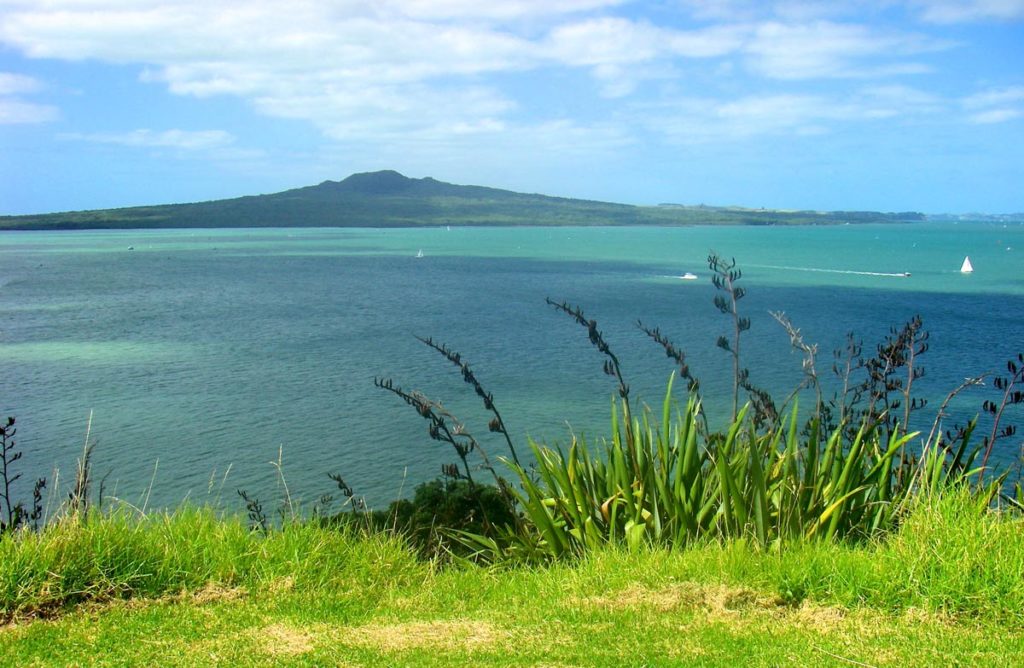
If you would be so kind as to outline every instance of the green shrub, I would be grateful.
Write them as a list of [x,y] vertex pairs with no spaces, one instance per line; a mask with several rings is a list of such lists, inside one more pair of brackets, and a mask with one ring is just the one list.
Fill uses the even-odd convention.
[[392,502],[386,510],[339,513],[323,520],[326,525],[363,525],[377,531],[393,531],[405,538],[422,556],[430,558],[439,557],[448,553],[465,554],[467,547],[455,538],[461,531],[492,538],[499,535],[499,529],[514,524],[516,518],[501,492],[495,486],[474,484],[462,479],[439,478],[416,486],[413,499],[403,499]]

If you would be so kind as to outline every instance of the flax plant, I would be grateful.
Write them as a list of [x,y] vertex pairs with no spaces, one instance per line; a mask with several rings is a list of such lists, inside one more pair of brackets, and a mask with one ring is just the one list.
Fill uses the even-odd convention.
[[993,385],[1003,393],[1000,402],[987,401],[983,403],[983,410],[993,416],[993,421],[991,432],[985,441],[984,454],[981,465],[982,469],[987,468],[989,459],[998,439],[1012,436],[1017,432],[1014,425],[1004,425],[1000,430],[1000,424],[1005,410],[1008,406],[1024,404],[1024,393],[1016,388],[1024,383],[1024,353],[1018,353],[1016,360],[1008,360],[1007,365],[1009,377],[999,376],[994,379]]
[[469,364],[462,357],[460,353],[451,349],[445,344],[436,342],[431,338],[425,338],[418,336],[416,338],[426,345],[439,353],[454,365],[458,367],[465,383],[473,387],[476,395],[482,399],[485,409],[494,416],[487,425],[490,432],[502,434],[505,440],[513,460],[516,464],[520,463],[518,456],[507,428],[503,419],[495,404],[493,394],[487,391],[476,377]]
[[438,402],[417,391],[408,391],[396,385],[389,379],[375,378],[374,383],[377,387],[396,395],[428,421],[428,432],[432,440],[451,445],[462,463],[463,475],[471,487],[476,486],[469,461],[469,454],[475,451],[479,452],[484,459],[485,467],[497,477],[486,453],[476,440],[454,416]]
[[12,485],[21,477],[21,473],[14,474],[13,466],[22,456],[22,451],[15,451],[16,443],[14,437],[17,432],[15,417],[8,417],[4,423],[0,424],[0,535],[18,528],[24,518],[25,512],[22,504],[13,502],[11,489]]
[[814,415],[820,415],[823,407],[823,401],[821,387],[818,376],[816,363],[818,344],[809,344],[805,342],[799,328],[795,327],[788,317],[784,312],[768,312],[785,330],[790,339],[792,348],[802,354],[803,358],[801,366],[804,378],[790,394],[783,403],[784,408],[805,388],[814,389],[816,401],[814,411]]
[[[463,473],[454,465],[441,467],[444,474],[455,478],[464,477],[468,484],[470,492],[479,507],[481,519],[487,531],[497,529],[492,524],[482,497],[485,491],[473,478],[469,455],[475,452],[480,456],[483,468],[491,474],[503,503],[514,519],[514,523],[521,533],[518,516],[514,516],[515,498],[507,483],[496,471],[485,449],[461,422],[439,402],[431,399],[419,391],[407,391],[396,385],[389,379],[374,378],[374,382],[376,386],[398,396],[428,421],[428,433],[433,440],[451,445],[462,463]],[[480,389],[485,399],[491,395]]]
[[625,404],[627,412],[629,408],[629,385],[625,382],[618,357],[612,351],[598,328],[596,320],[587,318],[580,307],[571,305],[566,302],[558,302],[546,297],[546,303],[575,320],[580,325],[587,329],[590,343],[602,354],[607,358],[603,366],[604,373],[615,378],[618,382],[618,394]]
[[723,293],[714,297],[714,304],[720,312],[731,317],[733,323],[732,342],[726,336],[718,336],[717,346],[730,354],[733,362],[733,376],[732,419],[736,419],[738,412],[739,390],[746,379],[746,369],[741,368],[740,344],[742,332],[750,329],[751,323],[750,318],[739,316],[738,303],[745,295],[745,289],[735,284],[742,276],[742,271],[737,268],[735,258],[727,261],[712,251],[707,258],[709,268],[712,272],[712,282],[716,289]]
[[[925,375],[919,359],[928,349],[928,334],[916,315],[877,346],[877,356],[863,360],[860,343],[850,336],[844,353],[837,352],[833,372],[842,380],[842,390],[825,402],[816,366],[818,346],[806,343],[797,327],[781,312],[770,314],[785,328],[793,348],[802,354],[803,378],[778,409],[770,394],[753,386],[739,352],[741,336],[751,324],[736,308],[745,291],[735,283],[743,276],[733,260],[726,262],[713,253],[707,257],[716,289],[715,306],[732,319],[732,337],[719,336],[717,346],[731,354],[733,365],[733,415],[721,431],[711,431],[702,407],[698,380],[692,375],[684,353],[659,330],[637,321],[637,326],[672,358],[690,393],[684,409],[673,408],[673,372],[658,416],[649,407],[633,407],[619,361],[595,322],[580,307],[547,299],[547,303],[586,329],[590,343],[604,356],[603,371],[619,383],[612,405],[609,438],[594,446],[574,435],[568,449],[529,442],[536,463],[527,469],[517,458],[503,460],[519,480],[511,490],[524,519],[487,537],[460,531],[459,540],[484,560],[541,561],[582,554],[605,545],[681,547],[707,541],[743,541],[765,548],[795,541],[865,541],[896,531],[918,498],[942,498],[947,492],[969,490],[979,511],[996,502],[1008,474],[986,477],[985,465],[995,439],[1014,434],[1013,426],[998,426],[1005,406],[1024,402],[1019,386],[1024,369],[1011,361],[1009,378],[999,378],[1002,402],[985,402],[984,410],[996,416],[991,435],[980,445],[971,444],[977,421],[947,433],[940,428],[948,404],[961,391],[982,381],[970,377],[946,398],[925,441],[907,427],[912,413],[927,404],[912,394],[916,380]],[[493,412],[493,397],[483,390],[459,354],[429,339],[420,339],[455,364]],[[814,390],[812,413],[801,422],[798,397],[804,389]],[[1024,490],[1018,484],[1008,502],[1024,507]],[[751,398],[745,406],[738,405],[741,387]],[[982,466],[974,465],[983,451]]]
[[[587,329],[589,341],[597,351],[606,357],[603,367],[603,371],[606,375],[614,377],[617,381],[618,385],[617,393],[621,401],[623,413],[628,424],[631,419],[632,411],[630,401],[630,388],[623,376],[619,359],[611,349],[598,327],[597,321],[593,319],[588,319],[580,307],[571,305],[567,302],[556,302],[549,298],[545,298],[546,303],[573,319],[580,325]],[[632,455],[632,444],[628,441],[633,435],[628,429],[625,436]]]
[[575,437],[567,451],[531,443],[537,466],[532,473],[507,461],[519,478],[518,500],[535,533],[503,549],[507,557],[526,545],[539,546],[544,559],[580,554],[606,544],[623,544],[634,549],[644,545],[682,546],[706,540],[746,540],[765,547],[789,539],[864,540],[896,528],[921,479],[936,491],[961,484],[978,471],[962,466],[966,448],[951,454],[938,447],[919,461],[921,476],[898,476],[901,458],[918,433],[888,434],[876,424],[865,420],[850,439],[842,425],[819,436],[819,423],[813,418],[805,434],[798,427],[798,405],[794,405],[782,423],[760,433],[754,429],[747,404],[723,432],[707,434],[698,429],[699,401],[692,397],[682,411],[672,416],[670,380],[659,422],[649,409],[630,419],[622,403],[617,401],[611,417],[611,438],[596,449]]

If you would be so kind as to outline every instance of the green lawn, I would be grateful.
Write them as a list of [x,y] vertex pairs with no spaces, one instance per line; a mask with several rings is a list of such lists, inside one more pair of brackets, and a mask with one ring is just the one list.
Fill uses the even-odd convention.
[[19,623],[0,630],[0,653],[13,665],[201,665],[208,664],[247,665],[437,666],[458,665],[505,666],[770,665],[1009,665],[1010,657],[1024,655],[1024,630],[1007,625],[955,619],[917,609],[894,611],[810,603],[788,606],[770,593],[735,585],[703,584],[675,577],[676,559],[661,553],[630,562],[628,574],[621,560],[592,561],[580,567],[534,571],[424,573],[422,580],[397,587],[389,583],[357,589],[333,588],[315,592],[291,590],[287,578],[254,595],[237,590],[211,590],[175,599],[121,602],[76,611],[56,621]]
[[[980,520],[952,501],[918,509],[895,537],[865,546],[812,543],[761,552],[740,541],[678,550],[610,548],[544,567],[443,566],[418,560],[398,539],[331,531],[305,525],[249,536],[242,521],[193,510],[129,523],[123,518],[93,518],[80,527],[50,527],[39,540],[25,536],[0,542],[0,600],[12,621],[0,628],[0,653],[6,665],[94,665],[585,666],[740,665],[1009,666],[1024,653],[1024,539],[1020,519],[992,514]],[[55,544],[85,555],[71,574],[47,557],[58,553]],[[43,566],[29,572],[23,551]],[[91,539],[69,543],[72,534],[91,534]],[[109,549],[126,532],[136,536]],[[60,595],[60,584],[78,583]]]

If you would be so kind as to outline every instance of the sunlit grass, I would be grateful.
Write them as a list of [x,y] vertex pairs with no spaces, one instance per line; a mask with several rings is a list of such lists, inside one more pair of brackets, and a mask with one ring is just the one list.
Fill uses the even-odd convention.
[[172,512],[140,516],[123,507],[107,513],[91,512],[83,517],[67,517],[37,532],[23,530],[0,538],[0,613],[7,616],[61,611],[73,604],[126,598],[155,597],[211,587],[238,588],[254,592],[286,577],[294,588],[313,589],[329,586],[371,586],[375,584],[402,582],[406,572],[419,572],[425,568],[399,539],[386,533],[362,534],[350,528],[325,529],[310,523],[290,522],[267,534],[252,531],[241,517],[187,506]]
[[[1024,533],[1019,520],[993,513],[978,517],[967,495],[916,504],[897,534],[856,545],[820,541],[793,541],[780,549],[758,548],[748,540],[697,542],[686,549],[605,547],[545,566],[486,567],[461,563],[442,567],[415,560],[414,553],[392,537],[295,525],[253,534],[240,519],[192,508],[145,518],[119,513],[51,526],[39,534],[24,532],[3,539],[0,561],[5,611],[20,610],[17,623],[0,629],[0,653],[15,665],[154,663],[158,665],[468,665],[501,666],[737,665],[932,665],[953,660],[972,665],[1001,665],[1024,650]],[[35,620],[26,614],[73,590],[92,604],[63,607],[55,620]]]

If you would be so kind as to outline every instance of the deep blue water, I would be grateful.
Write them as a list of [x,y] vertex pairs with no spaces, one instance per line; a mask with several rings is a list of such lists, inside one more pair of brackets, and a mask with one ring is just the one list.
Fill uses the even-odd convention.
[[[716,309],[704,259],[711,248],[738,258],[747,292],[740,309],[754,321],[741,350],[753,382],[783,395],[800,381],[800,359],[767,311],[784,311],[819,350],[819,373],[828,376],[833,352],[851,331],[864,341],[866,355],[895,326],[920,313],[931,336],[920,391],[934,406],[966,376],[998,369],[1024,348],[1024,286],[1014,245],[1024,248],[1021,230],[930,226],[768,229],[747,228],[496,230],[239,230],[9,234],[0,238],[0,410],[17,417],[26,480],[58,468],[66,481],[81,450],[91,410],[97,475],[107,475],[106,490],[136,504],[152,489],[149,505],[174,505],[186,496],[202,501],[219,495],[233,507],[237,487],[271,500],[279,494],[276,462],[280,452],[290,493],[309,502],[333,487],[325,473],[338,471],[371,503],[380,504],[432,477],[455,456],[427,438],[424,420],[395,397],[373,387],[377,376],[444,401],[495,454],[504,454],[501,442],[486,433],[487,415],[451,365],[412,336],[432,336],[462,353],[492,393],[524,452],[527,435],[550,442],[567,440],[570,430],[597,438],[604,433],[614,388],[582,328],[544,303],[545,296],[579,305],[594,319],[619,357],[636,396],[659,404],[672,366],[661,350],[635,327],[636,319],[661,328],[687,355],[713,416],[728,412],[731,360],[713,344],[730,324]],[[947,424],[970,417],[994,391],[990,386],[965,393]],[[976,276],[957,274],[965,245],[972,254]],[[1001,462],[1011,463],[1020,447],[1020,439],[1003,443]],[[912,271],[911,278],[846,273]],[[699,281],[679,281],[682,270],[700,273]]]

